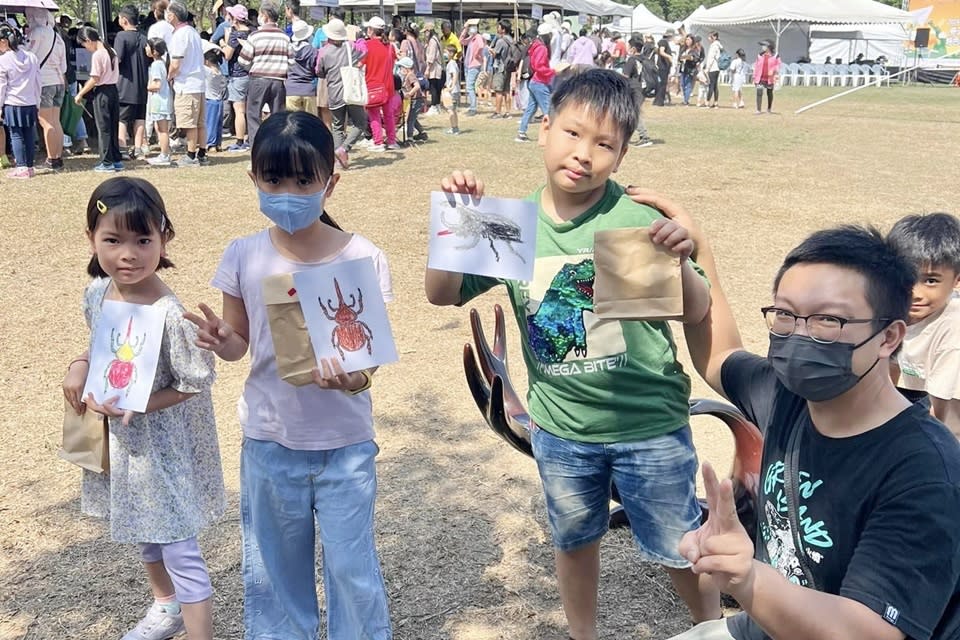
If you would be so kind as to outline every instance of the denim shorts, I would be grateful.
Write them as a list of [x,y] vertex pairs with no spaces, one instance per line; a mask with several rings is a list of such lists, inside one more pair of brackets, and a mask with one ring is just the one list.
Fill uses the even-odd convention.
[[62,106],[65,95],[65,85],[60,84],[58,85],[49,85],[41,87],[41,94],[38,108],[42,109],[51,108],[58,108]]
[[229,102],[245,102],[248,92],[249,76],[243,76],[241,77],[230,77],[228,81],[228,94],[227,98]]
[[531,431],[531,443],[545,492],[549,523],[554,544],[560,550],[568,551],[594,542],[602,537],[608,529],[611,486],[616,485],[642,559],[673,568],[684,568],[691,565],[677,551],[683,534],[700,527],[701,510],[696,497],[696,475],[698,463],[689,425],[671,433],[641,441],[603,444],[577,442],[553,435],[536,425]]

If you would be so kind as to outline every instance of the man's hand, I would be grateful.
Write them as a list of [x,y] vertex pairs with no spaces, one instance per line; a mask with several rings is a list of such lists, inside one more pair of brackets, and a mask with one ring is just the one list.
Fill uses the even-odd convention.
[[694,250],[694,244],[687,230],[672,220],[659,219],[650,224],[649,231],[652,242],[663,247],[681,259],[681,263],[690,257]]
[[687,230],[690,238],[694,243],[694,250],[691,256],[695,261],[697,250],[703,243],[703,233],[698,224],[682,205],[666,197],[652,189],[634,186],[627,186],[625,190],[627,196],[636,203],[650,206],[658,210],[667,218]]
[[754,551],[753,544],[738,518],[731,480],[726,478],[721,482],[710,464],[705,462],[702,470],[709,512],[708,520],[697,530],[684,534],[679,546],[679,553],[693,564],[693,573],[711,575],[721,591],[739,599],[741,594],[748,594],[751,589],[755,574],[753,555]]

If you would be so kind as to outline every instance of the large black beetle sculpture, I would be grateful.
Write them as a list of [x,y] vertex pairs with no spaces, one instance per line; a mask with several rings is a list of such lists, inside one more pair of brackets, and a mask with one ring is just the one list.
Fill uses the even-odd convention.
[[[530,418],[521,399],[510,379],[507,361],[504,315],[501,305],[496,305],[494,339],[492,348],[487,341],[478,312],[472,308],[470,312],[470,321],[475,346],[465,343],[463,355],[464,368],[468,385],[478,407],[492,430],[519,452],[532,457],[529,435]],[[735,444],[735,454],[731,474],[738,514],[747,531],[753,535],[756,515],[755,506],[759,480],[763,441],[759,430],[734,407],[722,402],[706,399],[692,399],[690,403],[690,415],[709,415],[719,419],[731,430]],[[621,508],[617,507],[611,513],[611,526],[627,524]],[[619,503],[616,487],[612,488],[613,499]],[[708,515],[705,502],[701,501],[705,519]]]

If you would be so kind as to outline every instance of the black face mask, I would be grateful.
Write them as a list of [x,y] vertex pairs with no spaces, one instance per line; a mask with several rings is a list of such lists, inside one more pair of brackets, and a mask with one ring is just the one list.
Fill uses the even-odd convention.
[[871,340],[884,329],[880,329],[865,340],[857,344],[838,342],[827,344],[819,343],[808,337],[795,334],[785,337],[770,335],[768,358],[780,382],[791,392],[811,402],[821,402],[833,399],[850,390],[879,363],[879,356],[866,372],[858,377],[852,370],[853,351]]

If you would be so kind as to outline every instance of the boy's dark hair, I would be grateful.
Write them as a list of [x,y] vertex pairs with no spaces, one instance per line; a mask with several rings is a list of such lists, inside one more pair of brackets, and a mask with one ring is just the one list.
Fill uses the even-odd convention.
[[118,13],[119,16],[125,18],[131,25],[136,26],[138,25],[139,17],[139,12],[136,6],[129,4],[122,7]]
[[[319,180],[329,178],[334,172],[334,143],[332,135],[320,118],[307,112],[299,111],[280,111],[263,122],[254,141],[251,151],[251,169],[258,179],[266,176],[279,178],[311,176]],[[341,228],[324,210],[320,220],[337,229]]]
[[937,212],[938,213],[911,215],[903,218],[896,223],[887,235],[888,242],[910,261],[918,270],[928,266],[942,266],[951,268],[955,274],[960,274],[960,220],[950,214]]
[[853,270],[863,276],[867,283],[865,296],[875,315],[874,328],[879,329],[895,320],[907,320],[912,298],[912,293],[916,278],[916,272],[912,264],[874,227],[867,227],[848,225],[816,232],[808,237],[788,254],[776,276],[773,289],[776,294],[784,273],[790,268],[799,264],[828,264]]
[[[91,195],[87,206],[86,217],[88,233],[94,234],[102,216],[108,214],[116,215],[118,227],[143,235],[147,235],[155,231],[160,233],[166,243],[172,240],[175,234],[172,224],[167,215],[163,200],[156,188],[149,182],[141,178],[125,177],[112,177],[99,184]],[[87,267],[87,273],[92,277],[108,277],[94,253]],[[157,269],[171,268],[175,265],[167,258],[161,257]]]
[[498,21],[498,25],[502,28],[505,33],[510,34],[512,30],[512,24],[510,20],[506,19],[502,19]]
[[637,98],[627,79],[620,74],[612,70],[591,67],[565,74],[551,96],[549,114],[551,120],[567,105],[584,105],[595,114],[600,122],[609,118],[622,136],[622,146],[627,144],[637,127],[640,108]]

